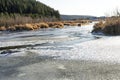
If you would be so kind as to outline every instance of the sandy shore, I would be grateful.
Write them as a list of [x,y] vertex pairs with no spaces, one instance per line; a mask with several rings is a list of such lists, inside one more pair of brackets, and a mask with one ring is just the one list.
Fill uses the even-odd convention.
[[58,60],[52,59],[55,57],[41,56],[31,55],[33,56],[16,57],[4,57],[0,58],[0,80],[119,80],[120,78],[120,65],[118,64],[99,62],[88,61],[76,60]]

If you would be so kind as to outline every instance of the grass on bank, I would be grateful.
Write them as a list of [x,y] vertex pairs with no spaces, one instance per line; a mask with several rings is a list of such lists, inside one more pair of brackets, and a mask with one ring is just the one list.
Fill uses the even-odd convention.
[[[17,14],[10,14],[12,15],[8,14],[7,15],[5,14],[0,14],[0,31],[7,31],[5,30],[10,31],[17,31],[30,30],[34,30],[42,28],[47,28],[51,27],[51,28],[55,26],[49,26],[49,24],[47,22],[51,21],[50,22],[58,21],[58,19],[54,17],[35,17],[35,18],[30,16]],[[57,26],[56,28],[60,28],[59,27],[61,28],[61,26]],[[55,23],[52,24],[57,25],[62,23],[55,24]]]
[[114,17],[112,18],[108,18],[104,21],[106,22],[99,21],[101,22],[95,24],[94,27],[93,31],[92,32],[96,33],[101,32],[107,35],[120,35],[120,18],[118,17]]

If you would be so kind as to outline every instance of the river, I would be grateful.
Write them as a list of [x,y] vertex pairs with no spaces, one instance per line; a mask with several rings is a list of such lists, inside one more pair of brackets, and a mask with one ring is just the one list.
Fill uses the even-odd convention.
[[[8,49],[12,49],[10,50],[15,51],[22,54],[23,53],[25,53],[27,51],[34,51],[41,52],[41,53],[45,51],[51,52],[55,51],[54,52],[62,51],[65,52],[71,50],[75,47],[74,45],[89,41],[101,38],[100,36],[96,36],[91,34],[92,28],[92,27],[94,23],[92,23],[92,24],[80,27],[68,27],[66,26],[65,28],[61,29],[43,29],[36,31],[32,31],[16,32],[11,33],[9,32],[1,32],[0,35],[0,47],[4,48],[6,49],[0,50],[3,51]],[[4,54],[0,56],[4,56],[8,55],[9,57],[9,53],[8,54]],[[15,48],[12,47],[16,46],[15,47]],[[9,48],[6,48],[7,46]],[[17,46],[17,50],[16,48]]]
[[43,29],[35,31],[12,32],[0,32],[0,62],[0,80],[119,80],[120,78],[120,64],[119,66],[120,60],[120,37],[118,36],[113,36],[95,35],[91,34],[91,32],[93,28],[94,23],[90,23],[89,25],[84,25],[80,27],[74,26],[68,26],[70,27],[65,26],[65,28],[61,29]]

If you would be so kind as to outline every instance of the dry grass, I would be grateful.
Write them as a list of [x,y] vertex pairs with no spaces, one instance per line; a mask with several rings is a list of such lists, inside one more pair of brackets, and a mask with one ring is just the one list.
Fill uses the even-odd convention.
[[72,24],[68,23],[62,23],[66,26],[70,26]]
[[64,24],[66,26],[78,26],[76,22],[72,21],[65,21]]
[[20,24],[16,25],[8,26],[7,27],[3,26],[0,27],[0,31],[6,31],[4,30],[13,31],[17,31],[30,30],[37,30],[43,28],[63,28],[64,27],[63,23],[59,22],[47,22],[49,23],[45,22],[47,23],[43,22],[39,22],[41,23],[34,23]]
[[49,25],[46,23],[39,23],[41,29],[42,28],[49,28]]
[[73,21],[67,21],[61,22],[66,26],[79,26],[88,24],[92,22],[93,21],[87,20],[75,20]]
[[39,19],[33,19],[30,17],[26,17],[18,15],[16,15],[15,18],[7,17],[8,18],[4,17],[1,17],[0,20],[0,31],[6,31],[4,30],[12,31],[16,31],[31,30],[37,30],[43,28],[62,28],[65,26],[63,25],[72,26],[82,26],[80,25],[85,24],[89,22],[88,20],[82,20],[68,21],[50,22],[42,21]]
[[117,19],[112,18],[114,19],[107,20],[105,24],[104,23],[105,27],[104,26],[103,31],[105,34],[116,35],[120,35],[120,18],[115,18]]
[[5,27],[9,26],[23,24],[28,23],[32,23],[34,20],[30,17],[16,16],[15,18],[9,17],[0,17],[0,26],[7,26]]
[[94,29],[93,32],[101,32],[107,35],[120,35],[120,18],[110,18],[106,19],[105,23],[101,22],[98,23],[94,25]]
[[1,26],[0,29],[0,31],[5,31],[6,30],[5,26]]
[[64,26],[65,25],[61,22],[49,22],[46,24],[48,24],[50,28],[63,28]]
[[53,21],[57,18],[47,18],[49,17],[41,18],[33,18],[28,16],[24,16],[17,14],[13,15],[15,16],[4,15],[6,16],[0,16],[0,31],[6,31],[4,30],[13,31],[30,30],[34,30],[42,28],[49,28],[49,25],[46,23],[44,22],[48,21],[52,21],[53,19]]
[[32,25],[30,24],[26,24],[22,25],[16,25],[7,27],[6,30],[12,31],[16,31],[29,30],[34,30]]
[[49,25],[47,23],[41,22],[43,23],[36,23],[33,25],[37,27],[35,28],[49,28]]
[[104,24],[101,20],[100,22],[95,24],[94,27],[95,28],[103,28]]

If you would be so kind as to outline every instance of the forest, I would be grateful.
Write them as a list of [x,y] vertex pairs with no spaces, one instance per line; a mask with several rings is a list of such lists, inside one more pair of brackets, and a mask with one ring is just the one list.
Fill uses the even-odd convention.
[[21,16],[30,17],[34,19],[35,18],[54,18],[59,19],[60,17],[59,11],[55,10],[52,8],[38,1],[34,0],[0,0],[0,17],[10,17],[15,18],[17,16]]

